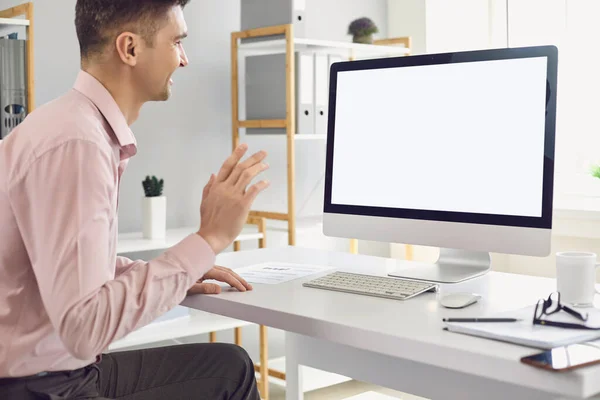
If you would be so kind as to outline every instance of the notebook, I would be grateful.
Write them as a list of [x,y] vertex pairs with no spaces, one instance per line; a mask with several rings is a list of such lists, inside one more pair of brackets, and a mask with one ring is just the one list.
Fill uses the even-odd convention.
[[[496,322],[478,323],[465,323],[447,322],[446,326],[449,331],[508,342],[541,349],[547,349],[594,340],[600,338],[600,330],[580,330],[538,325],[533,325],[533,313],[536,306],[530,306],[518,310],[491,315],[485,317],[505,317],[522,319],[523,321],[503,323]],[[584,323],[591,327],[600,327],[600,310],[595,308],[577,309],[588,314],[588,320]],[[582,323],[566,312],[562,311],[543,318],[550,320],[563,322]]]

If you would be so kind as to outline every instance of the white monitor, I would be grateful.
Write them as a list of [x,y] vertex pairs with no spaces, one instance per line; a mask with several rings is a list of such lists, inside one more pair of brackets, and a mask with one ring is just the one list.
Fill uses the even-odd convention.
[[553,46],[484,50],[334,63],[331,68],[324,208],[324,233],[330,236],[440,247],[440,259],[434,264],[409,263],[389,275],[438,282],[459,282],[482,274],[490,269],[490,252],[543,256],[549,255],[552,223],[557,67],[557,49]]

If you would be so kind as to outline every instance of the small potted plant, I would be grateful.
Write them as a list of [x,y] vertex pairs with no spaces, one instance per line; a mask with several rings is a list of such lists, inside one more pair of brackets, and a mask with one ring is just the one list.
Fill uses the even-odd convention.
[[596,165],[591,168],[591,175],[596,178],[599,178],[600,180],[600,165]]
[[378,33],[378,29],[374,22],[370,19],[366,17],[362,17],[355,20],[350,23],[348,30],[348,34],[353,35],[353,42],[358,43],[369,44],[373,44],[373,34]]
[[145,195],[142,206],[143,214],[143,237],[147,239],[163,239],[166,235],[166,198],[163,194],[164,179],[159,179],[155,176],[147,176],[142,183]]

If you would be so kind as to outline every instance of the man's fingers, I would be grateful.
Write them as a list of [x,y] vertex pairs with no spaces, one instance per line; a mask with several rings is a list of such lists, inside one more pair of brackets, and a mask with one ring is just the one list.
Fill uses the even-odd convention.
[[188,295],[201,294],[219,294],[221,291],[221,286],[217,284],[211,283],[196,283],[187,291]]
[[230,274],[231,274],[248,290],[252,290],[253,288],[248,282],[236,273],[235,272],[230,270]]
[[241,174],[237,182],[236,187],[243,192],[245,189],[257,175],[269,168],[268,164],[260,162],[256,164],[251,167],[244,170]]
[[259,151],[244,161],[238,164],[233,170],[229,177],[230,182],[235,185],[238,181],[244,172],[255,165],[260,163],[266,158],[267,154],[263,151]]
[[251,285],[235,272],[235,271],[228,268],[219,266],[215,266],[216,269],[219,269],[224,271],[224,272],[234,276],[247,290],[251,290],[253,289]]
[[215,279],[219,281],[224,282],[228,284],[238,290],[242,292],[248,291],[246,288],[234,275],[220,269],[216,269],[211,275],[211,279]]
[[217,176],[217,181],[223,181],[229,178],[232,172],[243,156],[247,150],[247,144],[242,144],[235,149],[233,153],[229,156],[222,166]]
[[203,199],[207,197],[211,187],[212,187],[213,184],[215,179],[215,175],[213,174],[211,174],[211,176],[208,182],[204,188],[203,191]]
[[245,197],[247,202],[250,204],[254,201],[258,194],[268,188],[270,184],[268,180],[263,180],[249,187],[246,193]]

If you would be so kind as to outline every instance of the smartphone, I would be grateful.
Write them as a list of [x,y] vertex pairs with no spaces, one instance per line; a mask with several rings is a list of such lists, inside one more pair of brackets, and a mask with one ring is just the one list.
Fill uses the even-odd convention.
[[559,347],[548,350],[521,358],[521,362],[540,368],[553,371],[567,371],[582,367],[600,363],[600,344],[592,343],[582,343]]

